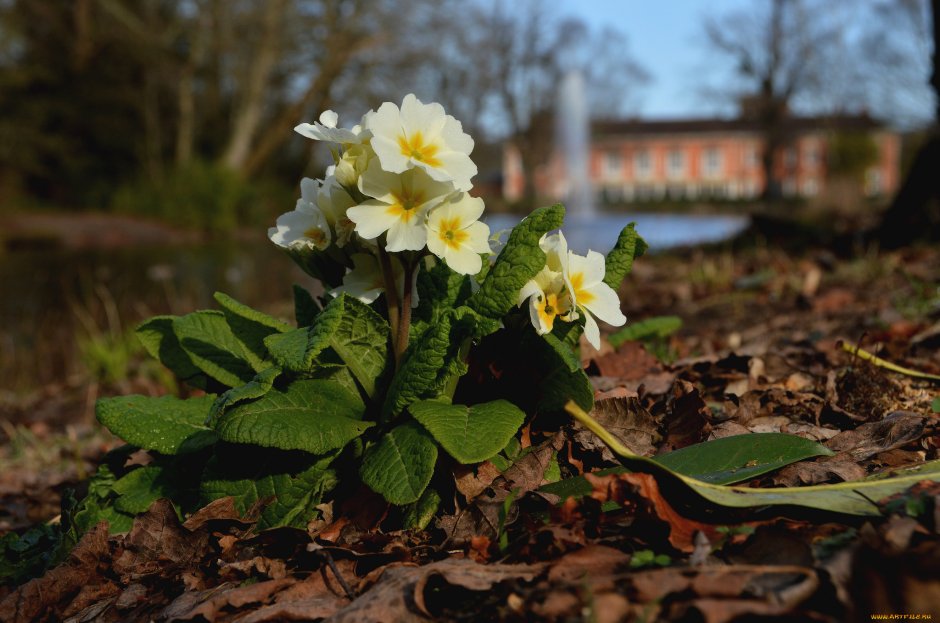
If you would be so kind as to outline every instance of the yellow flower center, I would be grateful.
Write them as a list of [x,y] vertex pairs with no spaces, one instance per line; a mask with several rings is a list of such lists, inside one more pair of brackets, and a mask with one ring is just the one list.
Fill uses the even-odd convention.
[[547,294],[544,299],[543,304],[539,306],[538,311],[539,316],[544,326],[550,331],[553,327],[554,320],[558,312],[558,303],[556,294]]
[[584,274],[580,272],[572,273],[569,278],[574,294],[575,299],[578,305],[586,305],[593,301],[595,298],[594,294],[584,288]]
[[469,238],[469,233],[460,228],[460,221],[457,217],[449,220],[445,219],[441,220],[439,227],[439,238],[443,243],[453,249],[459,249],[462,244]]
[[433,143],[426,143],[421,132],[417,131],[410,136],[400,135],[398,141],[401,153],[405,156],[426,164],[432,167],[438,168],[442,166],[442,162],[436,157],[440,147]]
[[317,245],[321,245],[325,243],[326,239],[325,233],[321,229],[314,227],[308,229],[304,232],[304,236],[309,239],[313,241]]
[[420,192],[414,192],[408,189],[402,189],[402,193],[393,193],[394,203],[387,208],[389,214],[397,217],[402,221],[406,223],[410,222],[416,215],[415,208],[423,204],[425,201],[424,193]]

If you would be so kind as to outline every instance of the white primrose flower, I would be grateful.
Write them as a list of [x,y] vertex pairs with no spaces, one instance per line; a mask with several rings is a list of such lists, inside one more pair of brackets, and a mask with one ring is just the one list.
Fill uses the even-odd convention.
[[275,227],[269,228],[268,236],[271,241],[284,248],[295,249],[325,250],[330,244],[332,240],[332,235],[326,218],[316,204],[320,191],[319,181],[308,178],[304,178],[301,183],[301,190],[302,196],[297,202],[295,209],[278,217]]
[[[357,125],[350,129],[337,127],[338,119],[338,114],[328,109],[320,114],[319,121],[312,124],[304,123],[298,125],[293,129],[298,133],[310,139],[346,145],[361,143],[370,139],[371,135],[363,128],[362,124]],[[362,118],[368,118],[368,114]]]
[[539,335],[551,332],[556,318],[568,321],[575,320],[578,316],[571,301],[562,273],[552,270],[546,265],[540,272],[521,289],[518,297],[517,304],[520,308],[528,299],[531,322]]
[[540,249],[546,254],[546,265],[550,270],[562,273],[567,272],[568,256],[568,249],[567,242],[561,230],[551,234],[546,233],[541,238],[539,242]]
[[358,185],[358,181],[367,169],[370,163],[375,156],[374,152],[368,143],[355,144],[347,145],[335,166],[335,175],[338,182],[342,185],[350,188],[354,188]]
[[427,242],[427,230],[425,225],[428,211],[445,200],[454,190],[452,183],[435,181],[420,169],[412,169],[397,175],[383,170],[378,160],[374,158],[359,181],[359,188],[363,194],[373,198],[348,209],[346,214],[355,225],[355,231],[364,239],[374,239],[387,231],[387,251],[422,250]]
[[[344,277],[342,285],[330,291],[331,295],[335,297],[344,292],[367,304],[374,302],[385,290],[385,284],[382,272],[377,258],[371,254],[363,253],[355,253],[350,256],[354,267],[348,270]],[[399,297],[403,294],[404,271],[400,261],[397,257],[391,256],[392,269]],[[414,271],[412,287],[412,307],[418,307],[418,294],[415,285],[418,271]]]
[[563,275],[576,307],[585,314],[585,335],[589,343],[597,350],[600,346],[600,335],[595,316],[613,326],[621,326],[627,321],[620,309],[620,301],[616,292],[603,281],[605,274],[605,259],[603,254],[589,250],[587,256],[581,256],[569,251],[566,270]]
[[[546,256],[546,264],[539,276],[525,285],[519,294],[519,305],[526,299],[530,299],[530,306],[540,304],[558,311],[557,316],[566,321],[576,320],[582,312],[585,317],[585,335],[591,345],[599,349],[600,337],[596,317],[614,326],[622,326],[627,320],[620,310],[620,301],[615,291],[603,282],[605,274],[605,257],[601,254],[590,250],[586,256],[578,255],[568,249],[566,240],[562,231],[543,235],[539,243]],[[551,330],[551,326],[544,317],[537,318],[530,307],[533,325],[540,334],[547,333],[546,326]],[[559,292],[557,282],[552,280],[550,287],[542,287],[547,278],[542,275],[560,275],[563,280],[565,293]],[[553,292],[556,296],[553,302],[548,299]],[[543,281],[537,283],[541,275]]]
[[332,175],[324,180],[317,196],[317,206],[323,214],[335,233],[335,241],[337,246],[341,248],[345,246],[350,239],[356,226],[348,217],[348,209],[357,203]]
[[400,173],[415,167],[422,169],[433,179],[439,181],[452,181],[457,189],[465,191],[472,187],[471,179],[477,172],[477,167],[469,157],[474,145],[473,139],[463,131],[461,123],[446,113],[439,103],[424,104],[413,94],[407,94],[400,108],[390,102],[383,103],[376,112],[365,119],[365,126],[372,133],[371,146],[386,172]]
[[482,267],[481,254],[488,254],[492,252],[489,243],[489,226],[478,220],[484,209],[484,202],[465,193],[459,193],[431,211],[427,224],[427,247],[432,253],[446,262],[449,268],[460,274],[476,275]]

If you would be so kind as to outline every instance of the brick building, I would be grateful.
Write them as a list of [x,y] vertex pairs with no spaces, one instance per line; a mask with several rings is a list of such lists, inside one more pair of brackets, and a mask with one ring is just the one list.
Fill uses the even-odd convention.
[[[592,123],[589,159],[590,182],[598,199],[612,203],[666,200],[744,200],[757,198],[762,194],[765,183],[761,160],[763,141],[759,125],[746,119],[690,119],[686,120],[658,120],[598,121]],[[876,151],[875,162],[864,171],[864,194],[870,197],[892,195],[899,182],[900,136],[866,115],[817,118],[791,118],[784,129],[789,141],[773,158],[782,197],[811,199],[822,194],[833,177],[829,173],[834,143],[840,135],[868,136]],[[535,186],[540,196],[561,200],[567,195],[568,187],[561,155],[556,153],[535,170]],[[504,150],[503,191],[508,201],[520,199],[525,189],[519,152],[510,144]]]

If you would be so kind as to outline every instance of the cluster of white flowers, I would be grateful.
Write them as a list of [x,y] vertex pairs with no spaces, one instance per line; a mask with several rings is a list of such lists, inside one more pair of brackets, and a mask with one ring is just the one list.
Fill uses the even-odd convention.
[[337,127],[338,117],[332,110],[323,113],[316,124],[301,124],[294,129],[306,138],[334,143],[335,166],[328,168],[326,180],[303,179],[300,198],[294,210],[280,216],[268,235],[273,242],[285,248],[324,251],[333,244],[342,249],[354,238],[357,242],[349,258],[356,267],[349,271],[341,289],[366,300],[376,298],[382,289],[382,276],[374,253],[382,243],[388,253],[428,250],[458,273],[474,275],[482,268],[481,254],[491,253],[488,226],[479,221],[483,211],[483,201],[468,194],[477,168],[469,156],[474,144],[472,138],[462,131],[462,125],[437,103],[425,104],[409,93],[399,107],[389,101],[362,117],[360,124],[348,129]]
[[600,333],[595,317],[614,326],[622,326],[627,318],[622,314],[617,293],[604,282],[605,272],[605,257],[596,251],[588,251],[587,256],[580,256],[569,250],[563,233],[557,232],[541,237],[540,246],[546,256],[546,263],[539,273],[521,289],[516,303],[521,306],[528,301],[531,321],[537,332],[541,335],[551,332],[556,319],[570,322],[578,319],[582,313],[585,318],[585,335],[589,343],[596,348],[600,348]]

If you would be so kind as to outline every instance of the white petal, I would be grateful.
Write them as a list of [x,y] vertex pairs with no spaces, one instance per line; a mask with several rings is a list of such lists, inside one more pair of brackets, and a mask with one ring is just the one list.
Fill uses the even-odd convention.
[[410,158],[401,153],[401,149],[396,141],[381,135],[374,135],[370,143],[378,159],[381,164],[381,168],[392,173],[399,173],[403,172],[412,166],[412,162]]
[[546,255],[546,264],[551,270],[563,273],[567,273],[568,269],[568,249],[567,242],[562,232],[559,231],[553,234],[544,234],[540,240],[540,247]]
[[355,231],[365,239],[373,239],[385,232],[399,220],[397,216],[389,212],[388,205],[376,200],[370,200],[347,209],[347,217],[356,224]]
[[596,350],[600,348],[600,341],[599,328],[593,317],[589,314],[585,314],[585,320],[584,335],[588,341]]
[[443,257],[449,267],[457,273],[468,275],[474,275],[478,273],[482,267],[482,259],[478,254],[465,247],[458,249],[447,247]]
[[319,123],[328,128],[336,128],[338,121],[338,114],[331,110],[327,110],[322,112],[319,118]]
[[530,316],[530,320],[538,335],[544,335],[552,330],[543,321],[542,317],[538,310],[543,303],[543,300],[541,296],[533,296],[530,300],[529,308]]
[[319,190],[321,186],[319,180],[304,177],[301,181],[301,195],[304,200],[310,203],[316,203]]
[[489,226],[482,222],[476,220],[464,229],[470,236],[469,242],[464,243],[476,253],[492,254],[492,251],[489,245],[489,235],[490,231]]
[[417,219],[413,219],[413,223],[405,223],[400,220],[390,227],[388,231],[386,250],[390,252],[398,252],[406,250],[413,250],[415,251],[423,249],[427,240],[427,231],[422,218]]
[[590,285],[603,282],[606,268],[604,255],[596,251],[589,250],[586,257],[585,268],[585,285]]
[[440,154],[441,168],[454,183],[462,190],[469,190],[472,186],[471,178],[475,176],[478,172],[477,165],[472,161],[468,155],[455,151],[448,151]]
[[409,94],[404,97],[400,111],[400,122],[406,136],[410,137],[417,132],[421,132],[425,135],[424,138],[427,139],[427,126],[431,118],[429,111],[430,106],[425,105],[413,94]]
[[583,304],[591,313],[601,320],[613,326],[621,326],[626,322],[626,318],[620,308],[620,301],[618,295],[610,287],[603,283],[598,283],[586,290],[594,297],[589,303]]
[[462,126],[461,122],[448,115],[443,126],[440,131],[441,138],[445,141],[449,148],[461,153],[469,155],[472,151],[474,146],[474,141],[469,135],[463,132]]
[[367,168],[359,180],[359,188],[362,193],[390,205],[396,201],[391,193],[401,193],[402,175],[386,172],[378,159],[372,159]]
[[542,293],[542,289],[537,281],[533,279],[526,283],[520,290],[517,300],[517,307],[521,307],[524,302],[532,297],[539,297]]

